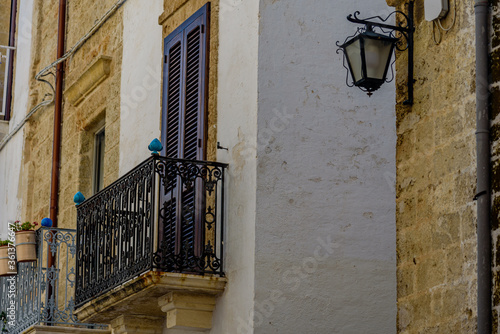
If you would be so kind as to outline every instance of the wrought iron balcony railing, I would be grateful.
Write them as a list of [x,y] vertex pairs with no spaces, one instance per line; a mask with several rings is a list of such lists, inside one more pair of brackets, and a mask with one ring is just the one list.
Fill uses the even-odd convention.
[[7,312],[7,321],[6,328],[9,334],[21,333],[33,325],[61,326],[74,327],[84,327],[96,329],[105,329],[108,325],[85,324],[79,323],[74,313],[75,266],[76,244],[76,230],[49,228],[42,228],[37,231],[37,262],[17,263],[17,275],[13,276],[0,278],[0,312]]
[[76,303],[77,307],[150,270],[196,274],[208,274],[223,275],[224,196],[224,178],[227,165],[220,163],[167,158],[154,155],[128,173],[92,197],[77,206],[77,244]]

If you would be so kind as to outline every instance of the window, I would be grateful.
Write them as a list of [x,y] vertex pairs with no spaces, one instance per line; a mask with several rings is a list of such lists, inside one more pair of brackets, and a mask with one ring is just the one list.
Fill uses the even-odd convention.
[[[162,128],[162,141],[164,148],[162,155],[171,158],[177,158],[193,160],[205,160],[206,132],[206,104],[207,93],[209,20],[210,4],[208,3],[169,35],[164,41],[164,54]],[[162,191],[162,201],[164,205],[163,224],[163,242],[167,244],[171,251],[178,254],[186,244],[193,250],[193,255],[200,255],[203,241],[202,230],[202,217],[203,203],[202,192],[195,190],[201,188],[200,183],[192,187],[184,187],[179,178],[168,183]]]
[[4,1],[4,6],[2,11],[0,11],[0,91],[0,119],[9,120],[12,100],[12,90],[13,74],[14,54],[15,34],[16,25],[17,7],[17,1],[13,0],[8,1]]
[[93,186],[94,194],[98,192],[103,189],[104,181],[104,163],[105,141],[105,129],[103,128],[97,132],[96,132],[95,136],[94,169]]

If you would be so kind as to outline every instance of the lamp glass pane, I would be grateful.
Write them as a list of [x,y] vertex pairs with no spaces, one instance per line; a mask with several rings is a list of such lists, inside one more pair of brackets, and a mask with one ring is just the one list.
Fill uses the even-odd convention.
[[384,75],[387,64],[390,60],[391,57],[392,43],[391,41],[380,40],[376,39],[366,38],[364,42],[365,46],[366,69],[368,78],[384,79]]
[[354,82],[356,82],[362,79],[362,65],[360,45],[360,41],[358,38],[357,40],[345,47],[346,52],[348,61],[350,65]]

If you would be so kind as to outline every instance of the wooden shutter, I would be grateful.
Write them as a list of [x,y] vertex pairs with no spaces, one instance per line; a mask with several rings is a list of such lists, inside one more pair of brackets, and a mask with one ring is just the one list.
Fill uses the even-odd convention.
[[[209,4],[207,4],[165,39],[165,55],[162,124],[162,142],[164,146],[163,154],[168,157],[192,160],[204,160],[206,143],[206,104],[208,65],[207,49],[208,45],[208,24]],[[162,201],[164,205],[163,211],[168,214],[168,219],[164,220],[164,240],[179,252],[185,243],[193,246],[195,254],[199,255],[201,251],[204,204],[203,197],[202,180],[198,180],[193,187],[182,186],[182,180],[178,178],[165,187]]]
[[[162,142],[164,147],[162,155],[172,158],[179,158],[179,135],[182,110],[181,100],[183,83],[182,48],[182,31],[173,36],[170,41],[165,43],[164,86],[163,98],[162,129]],[[160,216],[159,232],[163,243],[163,247],[167,248],[168,252],[172,252],[176,250],[176,244],[178,201],[178,193],[177,189],[178,179],[173,179],[162,185],[162,190],[160,198],[162,205]]]
[[162,153],[167,157],[176,158],[180,157],[179,153],[179,145],[181,141],[180,134],[180,118],[182,111],[181,97],[183,93],[183,76],[181,75],[183,71],[182,46],[182,32],[166,45],[166,59],[165,70],[167,74],[165,78],[166,88],[165,100],[166,107],[163,115],[166,122],[162,128],[162,141],[166,151]]

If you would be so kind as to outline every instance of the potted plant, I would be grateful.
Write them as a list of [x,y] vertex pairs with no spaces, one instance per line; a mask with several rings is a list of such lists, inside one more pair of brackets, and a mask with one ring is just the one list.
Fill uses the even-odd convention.
[[15,275],[17,272],[17,267],[15,264],[15,256],[13,253],[9,254],[9,240],[0,240],[0,276],[8,276]]
[[2,321],[2,326],[1,333],[5,333],[9,331],[6,329],[7,319],[7,315],[5,311],[2,311],[0,314],[0,321]]
[[36,261],[36,242],[35,227],[39,224],[36,222],[31,223],[27,222],[21,224],[20,221],[15,221],[13,225],[16,237],[16,253],[18,262],[31,262]]

